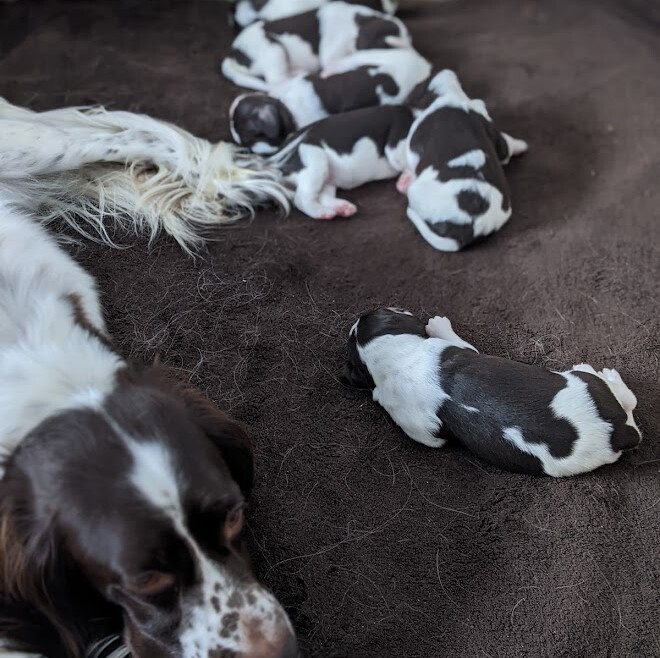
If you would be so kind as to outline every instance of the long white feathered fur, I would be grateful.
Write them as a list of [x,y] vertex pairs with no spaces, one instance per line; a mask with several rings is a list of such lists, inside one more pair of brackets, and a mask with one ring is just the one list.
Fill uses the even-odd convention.
[[209,237],[212,229],[250,215],[262,204],[273,202],[288,210],[288,197],[276,168],[255,156],[224,142],[213,144],[174,125],[145,115],[101,108],[64,108],[38,113],[11,104],[0,97],[0,183],[11,190],[12,200],[24,206],[45,222],[62,218],[82,234],[116,247],[115,228],[138,233],[145,232],[152,240],[162,229],[171,235],[187,253],[194,253]]

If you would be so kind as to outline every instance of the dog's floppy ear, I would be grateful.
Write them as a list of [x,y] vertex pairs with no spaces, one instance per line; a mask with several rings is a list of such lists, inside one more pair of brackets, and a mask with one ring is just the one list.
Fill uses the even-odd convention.
[[[3,596],[2,619],[3,628],[11,628],[14,641],[29,646],[43,646],[76,658],[84,658],[86,640],[67,619],[68,605],[63,608],[52,603],[56,598],[54,593],[61,590],[73,597],[72,608],[76,603],[76,593],[72,594],[69,564],[63,555],[58,554],[51,526],[42,527],[34,518],[29,499],[29,484],[22,472],[6,472],[0,485],[0,590]],[[30,617],[39,627],[26,623],[26,609],[31,610]]]
[[254,480],[254,465],[252,445],[248,433],[238,422],[207,399],[205,395],[198,389],[190,387],[181,387],[178,391],[188,411],[191,418],[209,438],[220,451],[232,477],[239,486],[246,497],[250,494]]

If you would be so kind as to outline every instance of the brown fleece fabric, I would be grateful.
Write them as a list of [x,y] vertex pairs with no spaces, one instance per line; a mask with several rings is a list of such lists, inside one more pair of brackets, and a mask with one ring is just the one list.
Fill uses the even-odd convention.
[[[203,261],[193,262],[165,237],[149,253],[144,239],[119,252],[86,242],[74,253],[100,282],[111,331],[123,353],[140,360],[160,359],[188,371],[191,381],[250,427],[256,444],[258,481],[251,504],[248,534],[256,572],[287,606],[306,655],[322,658],[651,658],[660,656],[660,388],[658,384],[660,280],[660,13],[652,1],[463,0],[403,8],[417,48],[438,66],[456,68],[469,95],[484,98],[498,127],[530,143],[530,151],[508,167],[514,214],[502,231],[465,253],[443,254],[430,249],[405,216],[405,201],[390,182],[371,184],[345,195],[360,207],[355,218],[325,222],[268,212],[219,232]],[[579,362],[617,368],[638,397],[637,418],[645,437],[641,446],[610,467],[567,480],[512,475],[484,465],[461,448],[431,450],[408,439],[366,395],[345,390],[339,382],[348,330],[358,313],[382,304],[404,306],[425,317],[438,313],[450,316],[458,333],[483,351],[561,370]],[[228,138],[227,109],[239,90],[221,77],[219,63],[231,40],[223,2],[61,1],[0,3],[0,96],[35,109],[94,102],[164,118],[211,139]]]

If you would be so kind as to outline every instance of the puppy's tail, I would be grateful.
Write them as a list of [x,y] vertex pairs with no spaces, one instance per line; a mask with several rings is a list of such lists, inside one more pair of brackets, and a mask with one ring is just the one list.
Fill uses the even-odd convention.
[[227,57],[222,62],[221,68],[223,75],[239,86],[264,92],[268,91],[269,87],[264,79],[254,75],[244,66],[240,64],[237,60],[231,57]]

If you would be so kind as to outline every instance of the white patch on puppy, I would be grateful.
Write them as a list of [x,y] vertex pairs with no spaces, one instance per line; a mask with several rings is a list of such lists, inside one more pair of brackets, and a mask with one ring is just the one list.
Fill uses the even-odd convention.
[[485,460],[507,470],[561,477],[587,472],[617,460],[624,451],[638,445],[641,435],[629,407],[634,397],[615,371],[599,373],[589,366],[581,365],[569,371],[558,373],[504,359],[479,354],[472,345],[457,336],[447,318],[433,317],[426,326],[418,319],[384,308],[362,316],[349,332],[348,360],[344,379],[348,384],[372,391],[373,399],[381,404],[401,428],[413,439],[428,446],[440,447],[449,436]]

